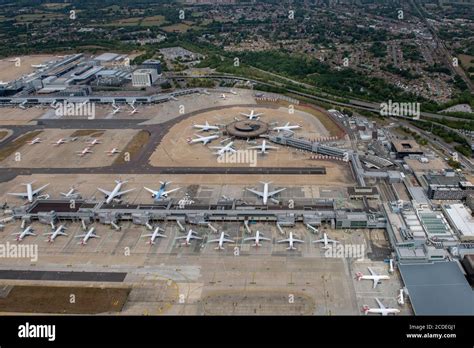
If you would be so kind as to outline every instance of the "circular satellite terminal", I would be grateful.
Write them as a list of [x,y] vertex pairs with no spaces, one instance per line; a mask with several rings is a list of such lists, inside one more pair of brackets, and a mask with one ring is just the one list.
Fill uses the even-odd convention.
[[246,139],[251,138],[256,138],[263,134],[268,133],[268,124],[260,121],[254,120],[246,120],[242,121],[237,121],[230,124],[226,126],[226,130],[228,134],[237,138],[242,138]]

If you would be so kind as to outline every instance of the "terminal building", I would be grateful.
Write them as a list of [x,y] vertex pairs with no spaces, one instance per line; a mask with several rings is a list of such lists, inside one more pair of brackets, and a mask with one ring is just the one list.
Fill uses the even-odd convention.
[[429,198],[435,200],[463,200],[470,194],[474,192],[474,185],[463,177],[452,170],[447,170],[442,174],[436,174],[430,173],[423,176],[426,181],[428,186],[428,191],[427,193]]
[[467,207],[460,203],[456,203],[452,204],[445,204],[442,206],[443,212],[454,231],[462,242],[474,242],[474,218],[472,215],[472,211]]
[[403,140],[397,141],[399,140],[395,141],[392,141],[392,146],[397,158],[401,159],[407,156],[414,155],[423,155],[423,152],[415,140]]
[[158,78],[159,77],[156,70],[154,69],[136,69],[132,74],[132,85],[135,87],[149,87],[153,85],[153,84]]

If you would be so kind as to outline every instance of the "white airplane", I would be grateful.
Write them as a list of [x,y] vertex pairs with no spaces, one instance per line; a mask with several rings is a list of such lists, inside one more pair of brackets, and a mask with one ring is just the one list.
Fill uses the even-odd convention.
[[43,141],[38,137],[32,140],[27,142],[29,145],[33,145],[39,143],[40,143]]
[[23,109],[23,110],[27,108],[25,106],[27,103],[26,99],[24,102],[23,100],[23,102],[19,104],[19,108]]
[[252,109],[249,114],[247,113],[240,113],[241,115],[245,116],[250,120],[257,119],[261,118],[259,116],[263,115],[263,113],[255,113],[254,109],[253,111]]
[[206,121],[205,125],[193,125],[193,129],[194,128],[200,129],[200,131],[206,131],[215,130],[219,130],[219,128],[220,127],[216,126],[209,125],[208,121]]
[[133,110],[129,113],[132,115],[136,113],[138,113],[138,109],[135,108],[135,100],[132,101],[132,102],[128,104],[132,109]]
[[203,91],[202,89],[202,93],[204,93],[206,95],[210,95],[210,94],[205,88]]
[[199,138],[193,138],[195,139],[189,138],[187,139],[189,144],[191,144],[201,142],[205,145],[209,143],[213,140],[219,138],[219,135],[212,135],[204,137],[197,134],[194,135],[198,137]]
[[264,185],[263,190],[263,192],[257,191],[253,189],[247,188],[245,189],[255,194],[263,199],[263,204],[267,204],[269,198],[285,190],[287,188],[284,188],[272,191],[269,192],[269,186],[270,182],[260,182]]
[[191,229],[190,229],[187,234],[186,236],[182,236],[174,238],[177,240],[181,239],[185,239],[184,243],[181,244],[184,245],[189,246],[192,239],[201,240],[203,239],[197,235],[197,233]]
[[289,238],[277,241],[277,243],[289,243],[289,248],[288,246],[287,250],[296,250],[295,246],[294,248],[294,243],[304,243],[304,241],[302,240],[293,238],[293,232],[290,232],[289,237]]
[[273,130],[273,131],[277,131],[279,133],[281,131],[291,131],[293,129],[297,129],[302,127],[299,125],[290,125],[290,122],[287,122],[285,125],[285,126],[274,127]]
[[114,115],[118,113],[119,111],[120,113],[120,107],[115,104],[115,102],[113,102],[112,105],[113,109],[112,114]]
[[15,239],[20,242],[25,238],[28,236],[36,236],[36,234],[32,232],[33,230],[31,225],[27,227],[21,232],[12,234],[12,235],[16,235],[19,236]]
[[373,289],[375,289],[377,285],[378,284],[379,284],[381,280],[387,280],[391,278],[387,275],[379,275],[374,272],[369,266],[368,269],[371,275],[365,275],[361,272],[357,272],[356,275],[356,279],[359,281],[364,279],[365,280],[373,280]]
[[78,156],[82,157],[89,153],[93,153],[94,152],[90,150],[90,147],[86,147],[81,151],[77,151],[75,152],[79,155]]
[[277,147],[266,145],[266,140],[263,140],[262,144],[257,146],[249,147],[249,149],[259,149],[258,153],[263,154],[268,154],[267,149],[278,149],[278,147]]
[[73,187],[71,187],[68,192],[65,193],[61,192],[60,191],[60,195],[66,198],[74,198],[78,196],[78,193],[74,192],[77,190]]
[[91,140],[87,141],[87,143],[93,146],[99,144],[103,143],[102,142],[96,138],[92,138]]
[[211,146],[210,148],[219,150],[213,154],[215,154],[219,156],[221,156],[225,153],[227,152],[231,152],[233,153],[237,152],[233,147],[233,141],[230,142],[224,146]]
[[257,229],[255,237],[249,237],[244,239],[244,241],[254,240],[256,242],[251,246],[259,247],[260,245],[260,241],[263,240],[271,241],[271,239],[269,238],[267,238],[260,234],[260,233]]
[[230,90],[229,92],[234,95],[237,95],[237,92],[233,90]]
[[152,234],[147,234],[142,236],[142,238],[145,237],[150,237],[148,244],[153,245],[155,244],[155,239],[159,237],[166,238],[167,238],[167,236],[163,234],[160,234],[159,231],[163,231],[165,230],[157,226]]
[[106,198],[106,204],[110,204],[115,198],[119,198],[123,195],[136,189],[131,189],[123,191],[120,191],[122,187],[123,183],[124,184],[128,182],[126,181],[115,180],[116,185],[112,191],[111,192],[100,188],[96,188],[100,191],[105,194]]
[[50,236],[46,241],[50,243],[54,242],[55,238],[59,236],[67,236],[67,234],[66,234],[62,231],[67,229],[66,228],[64,225],[60,225],[55,231],[48,233],[43,234],[46,235]]
[[179,101],[178,100],[175,96],[171,95],[170,94],[170,99],[175,101]]
[[110,156],[114,155],[115,154],[122,152],[116,148],[111,149],[113,150],[105,151],[105,153],[106,153]]
[[224,94],[225,93],[221,94],[220,98],[223,99],[227,99],[226,95]]
[[8,193],[8,195],[19,196],[27,199],[30,203],[33,202],[33,197],[49,185],[49,183],[35,190],[33,190],[32,185],[34,182],[34,181],[30,183],[22,184],[22,185],[26,186],[26,192],[24,193]]
[[145,187],[143,188],[146,190],[151,193],[152,193],[152,197],[154,198],[154,201],[158,201],[162,199],[163,197],[167,198],[169,193],[179,190],[181,188],[176,188],[171,190],[165,191],[166,186],[172,182],[164,182],[160,181],[161,186],[160,187],[158,190],[153,190],[149,188]]
[[324,245],[323,249],[327,249],[329,248],[328,244],[331,243],[335,244],[340,242],[336,240],[329,239],[326,233],[324,233],[323,236],[323,238],[318,240],[315,240],[311,243],[323,243]]
[[394,314],[400,313],[400,310],[395,308],[386,308],[381,302],[378,298],[375,298],[376,301],[379,307],[380,308],[371,308],[367,305],[362,306],[362,310],[366,316],[368,313],[381,314],[386,317],[388,314]]
[[45,68],[48,66],[44,64],[31,64],[31,67],[39,69],[41,68]]
[[208,243],[218,243],[218,246],[214,249],[218,250],[222,250],[225,249],[223,245],[224,245],[225,242],[234,243],[236,242],[232,240],[224,237],[228,237],[228,235],[223,232],[221,232],[221,234],[219,238],[217,239],[208,240]]
[[67,142],[66,139],[62,138],[61,138],[55,142],[50,143],[54,146],[60,146],[62,144]]
[[100,238],[100,236],[96,235],[95,232],[95,227],[91,227],[87,233],[76,236],[74,237],[77,238],[82,238],[81,242],[80,242],[77,244],[86,245],[88,240],[91,238]]

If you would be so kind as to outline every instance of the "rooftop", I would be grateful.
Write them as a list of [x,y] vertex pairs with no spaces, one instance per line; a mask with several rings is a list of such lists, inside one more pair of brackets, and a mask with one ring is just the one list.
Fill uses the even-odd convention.
[[399,269],[404,283],[408,290],[415,315],[474,315],[474,293],[464,276],[458,263],[454,261],[442,262],[416,264],[399,264]]

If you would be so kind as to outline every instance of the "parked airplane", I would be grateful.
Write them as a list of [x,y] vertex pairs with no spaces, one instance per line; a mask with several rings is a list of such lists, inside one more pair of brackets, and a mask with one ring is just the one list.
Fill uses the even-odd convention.
[[90,139],[92,140],[87,141],[87,143],[93,146],[99,144],[103,143],[99,140],[95,138]]
[[225,94],[221,94],[220,98],[223,99],[227,99],[226,95]]
[[258,153],[263,154],[268,154],[267,149],[278,149],[278,147],[277,147],[266,145],[266,140],[263,140],[262,144],[255,146],[247,148],[249,149],[259,149]]
[[114,103],[116,102],[113,102],[112,105],[113,108],[112,115],[118,114],[116,113],[120,112],[121,108]]
[[293,129],[297,129],[302,127],[299,125],[290,125],[290,122],[287,122],[285,126],[282,126],[274,127],[273,130],[278,132],[283,131],[291,131]]
[[67,139],[61,138],[55,142],[50,143],[55,146],[60,146],[62,144],[68,142],[65,140]]
[[362,310],[366,316],[368,313],[381,314],[386,317],[388,314],[394,314],[400,313],[400,310],[395,308],[386,308],[381,302],[378,298],[375,298],[376,301],[379,307],[380,308],[371,308],[367,305],[362,306]]
[[368,269],[371,275],[365,275],[361,272],[357,272],[356,275],[356,279],[359,281],[364,279],[365,280],[373,280],[373,288],[375,289],[377,285],[377,284],[381,283],[381,280],[387,280],[391,278],[387,275],[379,275],[374,272],[369,266]]
[[154,245],[155,243],[155,239],[159,237],[166,238],[167,236],[163,234],[160,234],[159,231],[163,231],[165,230],[157,226],[152,234],[147,234],[142,236],[142,238],[145,237],[150,237],[150,240],[147,242],[151,245]]
[[35,232],[34,234],[33,231],[31,224],[30,226],[26,227],[22,232],[14,233],[11,235],[15,235],[19,236],[15,239],[20,242],[25,238],[28,236],[36,236]]
[[32,185],[34,182],[34,181],[30,183],[22,184],[22,185],[26,186],[26,192],[24,193],[8,193],[8,195],[19,196],[27,199],[30,203],[33,202],[33,197],[49,185],[49,183],[35,190],[33,190]]
[[329,248],[328,244],[331,243],[335,244],[340,242],[336,240],[329,239],[326,233],[324,233],[323,236],[323,238],[318,240],[315,240],[311,243],[323,243],[324,245],[323,249],[327,249]]
[[182,236],[174,238],[177,240],[181,239],[185,239],[185,242],[181,244],[183,245],[187,245],[186,246],[190,245],[191,240],[194,239],[198,240],[202,240],[202,238],[198,236],[197,237],[197,233],[191,229],[190,229],[187,234],[186,236]]
[[64,225],[60,225],[55,231],[48,233],[43,234],[46,235],[50,236],[46,241],[50,243],[54,242],[55,238],[59,236],[67,236],[67,234],[66,234],[62,231],[67,229],[66,228]]
[[264,114],[262,113],[254,113],[256,112],[252,109],[249,114],[247,113],[243,113],[241,112],[240,114],[247,117],[250,120],[256,119],[257,120],[261,117],[258,117]]
[[94,152],[90,150],[90,147],[86,147],[81,151],[77,151],[75,152],[79,155],[78,156],[82,157],[89,153],[93,153]]
[[29,145],[33,145],[39,143],[40,143],[43,141],[38,137],[32,140],[27,142]]
[[222,250],[225,249],[223,245],[224,245],[225,242],[234,243],[236,242],[232,240],[224,237],[228,237],[228,235],[223,232],[221,232],[221,234],[219,238],[217,239],[208,240],[208,243],[218,243],[218,246],[214,249],[218,250]]
[[260,241],[263,240],[271,241],[271,239],[269,238],[267,238],[260,234],[260,233],[257,229],[255,237],[249,237],[244,239],[244,241],[254,240],[256,242],[251,246],[259,247],[260,245]]
[[77,193],[76,194],[76,189],[73,187],[71,187],[69,191],[65,193],[61,192],[60,191],[61,196],[65,197],[66,198],[76,198],[80,195]]
[[175,96],[171,95],[170,94],[170,99],[174,101],[178,101],[178,100]]
[[233,141],[230,142],[224,146],[211,146],[210,148],[219,150],[218,151],[213,153],[217,155],[220,156],[221,156],[227,152],[231,152],[233,153],[237,152],[233,147]]
[[114,155],[115,154],[122,152],[116,148],[111,149],[113,150],[105,151],[105,153],[106,153],[110,156]]
[[100,236],[96,235],[95,232],[95,227],[91,227],[87,233],[76,236],[74,237],[77,238],[82,238],[81,242],[80,242],[77,244],[86,245],[88,240],[91,238],[100,238]]
[[172,182],[164,182],[160,181],[161,186],[160,187],[158,190],[153,190],[149,188],[145,187],[143,188],[146,190],[151,193],[152,193],[152,196],[156,202],[162,199],[163,197],[167,198],[169,193],[179,190],[181,188],[177,188],[167,191],[165,191],[167,185],[171,183]]
[[48,66],[44,64],[31,64],[31,67],[38,69],[45,68]]
[[267,204],[269,198],[285,190],[287,188],[284,188],[268,192],[270,191],[268,190],[270,182],[260,182],[264,185],[263,190],[263,192],[257,191],[253,189],[247,188],[245,189],[255,194],[263,199],[263,204]]
[[25,108],[26,110],[25,104],[26,106],[27,102],[26,100],[24,101],[18,105],[19,107],[20,108],[24,110]]
[[209,143],[213,140],[219,138],[219,135],[214,135],[206,136],[206,137],[196,134],[194,135],[198,137],[199,138],[193,138],[195,139],[189,138],[187,139],[189,144],[198,143],[196,142],[201,142],[205,145]]
[[135,100],[134,100],[130,103],[129,104],[129,105],[132,109],[133,110],[129,113],[132,115],[136,113],[138,113],[138,109],[136,108],[135,107]]
[[116,185],[114,188],[111,192],[100,188],[96,188],[100,191],[105,194],[106,198],[106,204],[110,204],[115,198],[119,198],[123,195],[136,189],[131,189],[123,191],[120,191],[122,187],[123,183],[124,184],[128,182],[126,181],[115,180]]
[[206,95],[210,95],[210,94],[205,88],[203,91],[202,89],[202,93],[204,93]]
[[287,250],[296,250],[295,246],[294,248],[294,243],[304,243],[304,241],[302,240],[297,239],[293,238],[293,232],[290,232],[289,237],[289,238],[277,241],[277,243],[289,243],[289,248],[288,246]]
[[217,126],[209,125],[208,121],[206,121],[205,125],[193,125],[193,129],[194,128],[200,129],[200,131],[219,130],[219,127]]
[[237,95],[237,92],[233,90],[231,90],[228,92],[234,95]]

